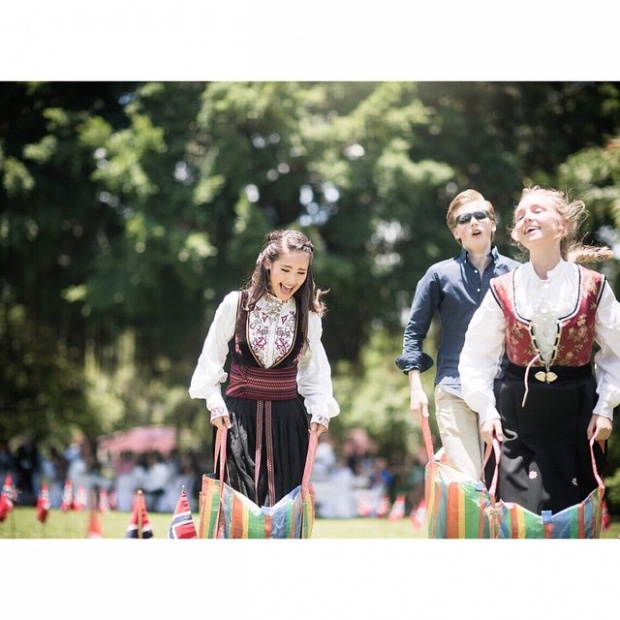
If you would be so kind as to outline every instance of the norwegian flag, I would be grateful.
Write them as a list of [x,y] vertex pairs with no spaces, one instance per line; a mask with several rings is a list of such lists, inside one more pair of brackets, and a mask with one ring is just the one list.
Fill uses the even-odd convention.
[[365,493],[358,499],[357,511],[359,516],[363,517],[367,517],[371,515],[373,510],[372,502],[370,496]]
[[18,502],[18,491],[13,482],[12,478],[9,476],[7,487],[8,488],[8,492],[10,495],[10,499],[11,499],[14,506],[19,503]]
[[46,521],[50,510],[50,499],[48,486],[46,482],[43,482],[40,489],[37,500],[36,507],[36,519],[44,525]]
[[87,494],[86,488],[84,484],[80,484],[75,495],[73,503],[73,510],[78,511],[82,511],[86,508],[88,499]]
[[410,516],[414,530],[418,531],[419,530],[426,526],[427,514],[427,508],[426,503],[424,499],[422,499],[416,508],[412,511]]
[[377,503],[376,510],[376,517],[386,517],[389,512],[391,507],[389,497],[383,493],[380,497]]
[[170,526],[168,534],[168,539],[194,539],[198,538],[184,486],[183,486],[178,500],[176,506]]
[[12,477],[11,474],[7,474],[0,495],[0,522],[3,522],[10,512],[13,510],[15,493],[12,481]]
[[392,522],[402,519],[405,515],[405,495],[398,495],[395,500],[391,508],[389,515],[389,521]]
[[110,506],[108,492],[106,489],[101,489],[99,495],[99,499],[98,506],[99,510],[103,515],[110,511]]
[[103,538],[103,533],[101,525],[97,511],[92,508],[90,512],[89,523],[86,538]]
[[65,484],[63,490],[61,504],[60,508],[62,512],[66,512],[74,509],[73,486],[70,479],[66,479]]
[[608,530],[609,529],[611,525],[611,521],[609,512],[606,500],[603,500],[602,507],[602,526],[604,530]]
[[135,493],[131,519],[126,531],[125,538],[132,538],[145,539],[153,537],[153,533],[146,508],[144,494],[140,490]]

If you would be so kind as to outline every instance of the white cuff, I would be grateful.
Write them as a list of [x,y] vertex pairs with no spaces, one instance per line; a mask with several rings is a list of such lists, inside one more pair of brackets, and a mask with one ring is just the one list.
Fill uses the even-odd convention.
[[599,401],[595,407],[594,406],[593,414],[608,418],[608,419],[613,420],[613,408],[605,403],[601,403],[599,398]]
[[327,429],[329,427],[329,423],[330,419],[327,417],[323,415],[317,414],[313,414],[311,417],[311,424],[315,423],[319,424],[323,426]]
[[482,411],[478,412],[479,418],[479,425],[481,425],[485,422],[495,419],[501,419],[499,413],[495,407],[490,404],[487,408]]
[[212,423],[215,419],[226,416],[228,415],[228,411],[226,407],[214,407],[214,408],[210,410],[210,420]]

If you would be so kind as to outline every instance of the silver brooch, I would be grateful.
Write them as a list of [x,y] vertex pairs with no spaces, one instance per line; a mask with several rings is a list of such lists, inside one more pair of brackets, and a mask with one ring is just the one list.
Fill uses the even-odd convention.
[[551,371],[546,372],[544,371],[539,371],[534,374],[534,378],[541,382],[550,383],[554,381],[558,378],[557,374]]

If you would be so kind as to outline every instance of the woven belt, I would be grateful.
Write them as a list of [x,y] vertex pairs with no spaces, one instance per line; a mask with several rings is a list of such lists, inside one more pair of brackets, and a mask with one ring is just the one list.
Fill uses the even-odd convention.
[[297,367],[293,366],[280,369],[243,366],[232,363],[229,375],[229,385],[226,391],[226,395],[237,397],[259,400],[291,400],[297,398]]

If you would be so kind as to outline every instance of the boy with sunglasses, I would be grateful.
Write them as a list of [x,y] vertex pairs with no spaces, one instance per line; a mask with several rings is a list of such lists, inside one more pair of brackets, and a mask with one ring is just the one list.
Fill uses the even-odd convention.
[[460,254],[456,257],[433,264],[417,284],[407,324],[404,333],[402,353],[394,362],[410,379],[410,409],[419,421],[422,416],[428,417],[428,397],[423,389],[420,374],[433,366],[433,359],[423,351],[423,343],[436,315],[440,325],[434,395],[436,420],[448,464],[474,480],[481,480],[483,476],[483,442],[480,435],[477,414],[470,409],[462,398],[458,364],[469,321],[488,291],[490,279],[514,269],[519,263],[511,258],[501,255],[493,244],[496,222],[494,207],[478,191],[467,189],[456,196],[447,208],[446,221],[454,237],[462,247]]

